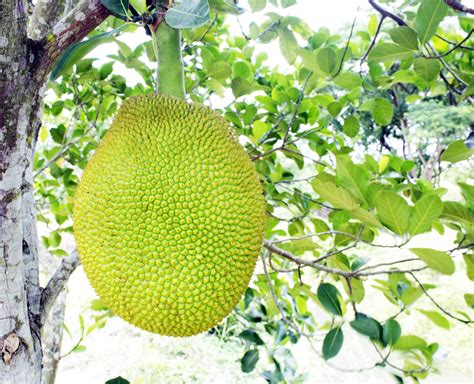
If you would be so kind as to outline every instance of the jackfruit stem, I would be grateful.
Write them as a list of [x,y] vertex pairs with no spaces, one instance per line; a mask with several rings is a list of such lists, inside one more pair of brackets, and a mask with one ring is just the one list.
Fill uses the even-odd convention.
[[163,20],[159,25],[153,37],[156,52],[158,56],[157,73],[157,86],[156,93],[169,95],[181,98],[185,97],[184,75],[184,71],[181,50],[181,33],[179,29],[175,29],[171,27]]

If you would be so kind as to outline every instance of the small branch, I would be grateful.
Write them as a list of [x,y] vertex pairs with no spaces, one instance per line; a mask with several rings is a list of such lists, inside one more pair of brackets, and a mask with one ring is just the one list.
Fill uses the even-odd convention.
[[457,49],[459,48],[463,48],[463,43],[467,41],[471,36],[474,32],[474,29],[472,29],[466,37],[445,53],[439,55],[435,55],[425,56],[426,58],[433,59],[439,59],[443,57],[447,56]]
[[363,62],[366,60],[369,54],[375,45],[376,42],[381,30],[381,28],[386,17],[387,16],[382,15],[380,19],[375,33],[370,45],[365,53],[360,60]]
[[374,0],[368,0],[369,4],[376,10],[384,17],[387,17],[391,19],[396,22],[399,26],[407,26],[408,24],[400,17],[386,10],[375,2]]
[[[344,61],[350,44],[353,34],[355,25],[357,18],[357,16],[356,16],[353,21],[348,39],[344,50],[343,55],[340,62],[338,69],[335,75],[332,77],[333,79],[337,77],[340,73],[343,67]],[[359,8],[358,8],[356,12],[360,11],[359,10]]]
[[469,14],[474,15],[474,9],[465,6],[458,1],[454,0],[444,0],[445,3],[454,10]]
[[69,278],[76,268],[80,263],[77,250],[75,250],[67,257],[62,259],[60,265],[48,282],[41,295],[41,325],[44,325],[50,310],[59,294],[65,287]]
[[[457,43],[449,40],[442,36],[438,34],[435,34],[436,37],[445,42],[451,45],[457,45]],[[461,49],[470,50],[474,50],[474,47],[462,46],[460,46]]]
[[470,324],[474,323],[474,321],[472,320],[466,320],[455,316],[450,313],[438,304],[434,299],[428,292],[426,288],[424,286],[414,274],[413,272],[408,272],[411,276],[418,284],[423,292],[439,310],[449,317],[465,324]]

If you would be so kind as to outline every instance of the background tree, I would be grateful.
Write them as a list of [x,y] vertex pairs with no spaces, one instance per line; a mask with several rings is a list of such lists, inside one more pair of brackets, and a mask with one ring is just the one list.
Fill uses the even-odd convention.
[[[465,307],[456,312],[443,308],[429,291],[434,289],[435,274],[453,274],[455,267],[466,269],[468,279],[473,280],[473,186],[459,182],[464,201],[449,201],[444,196],[446,191],[419,178],[414,168],[433,154],[438,178],[446,166],[466,159],[473,153],[462,143],[467,134],[473,91],[472,50],[472,11],[456,2],[436,0],[406,1],[393,12],[370,0],[374,13],[368,26],[355,24],[340,36],[322,28],[315,32],[300,19],[271,11],[264,25],[253,24],[239,36],[229,36],[224,13],[238,14],[242,11],[230,1],[196,1],[188,3],[190,17],[168,13],[168,23],[183,28],[183,54],[186,88],[190,99],[216,106],[235,127],[262,178],[267,200],[268,221],[261,261],[262,270],[231,317],[211,332],[225,340],[240,338],[246,347],[241,362],[244,373],[262,365],[261,376],[270,382],[295,382],[301,379],[291,356],[291,344],[303,339],[316,340],[322,336],[321,353],[326,360],[336,356],[344,344],[344,330],[349,326],[365,336],[381,357],[373,366],[383,365],[416,379],[425,377],[431,369],[437,344],[403,332],[402,316],[415,308],[439,326],[450,326],[451,322],[473,323]],[[73,8],[64,19],[57,21],[70,3],[59,3],[52,13],[47,2],[38,2],[30,11],[22,1],[2,0],[0,36],[1,217],[0,312],[0,382],[39,382],[41,374],[41,334],[49,311],[78,263],[77,254],[66,246],[72,232],[71,214],[74,193],[81,171],[106,130],[122,99],[134,94],[153,93],[156,84],[154,45],[150,38],[132,49],[116,37],[133,21],[156,22],[148,19],[126,2],[121,3],[85,1]],[[42,241],[48,253],[63,259],[44,289],[39,286],[39,250],[35,217],[47,226]],[[443,233],[448,230],[457,231],[456,243],[449,249],[413,248],[408,243],[414,236],[433,231]],[[276,40],[292,71],[284,74],[273,71],[264,53],[256,53],[255,47]],[[45,377],[52,382],[60,348],[60,326],[52,324],[52,342],[45,343]],[[394,314],[385,320],[365,300],[365,289],[373,284],[393,306]],[[119,49],[112,61],[99,66],[83,56],[104,42],[115,42]],[[80,350],[83,337],[104,325],[111,314],[99,301],[93,303],[98,315],[93,324],[85,325],[72,351]],[[144,80],[133,87],[114,68],[119,62],[136,71]],[[380,132],[377,141],[381,148],[361,156],[355,149],[375,132]],[[248,1],[252,12],[266,10],[266,0]],[[449,15],[456,18],[457,26],[445,30],[441,22]],[[324,321],[313,317],[316,306],[328,313]],[[287,8],[296,2],[271,0],[272,5]],[[466,306],[473,308],[473,293],[464,294]],[[389,260],[380,256],[380,249],[393,249]],[[434,108],[447,124],[439,124],[430,108]],[[430,308],[417,306],[423,296],[429,300]],[[271,364],[265,364],[259,355],[268,352]],[[110,10],[116,17],[103,23]],[[73,47],[92,30],[87,40]],[[41,114],[46,89],[43,125]],[[430,147],[439,140],[442,149]],[[53,82],[46,82],[52,69]],[[232,101],[222,106],[222,98]],[[401,145],[391,143],[400,138]]]

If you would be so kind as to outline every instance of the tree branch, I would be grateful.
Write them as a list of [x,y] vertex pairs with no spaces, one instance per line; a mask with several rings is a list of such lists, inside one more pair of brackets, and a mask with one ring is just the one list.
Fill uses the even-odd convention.
[[400,17],[386,10],[375,2],[374,0],[368,0],[369,4],[384,17],[387,17],[391,19],[396,22],[399,26],[407,26],[408,24]]
[[99,0],[84,0],[54,26],[51,31],[41,38],[39,42],[40,58],[38,63],[36,63],[36,76],[43,79],[49,72],[54,63],[65,50],[72,45],[79,42],[101,23],[109,14],[108,10],[101,4]]
[[458,1],[454,0],[444,0],[444,1],[448,6],[457,11],[458,11],[474,15],[474,9],[468,8],[470,7],[465,6]]
[[29,19],[28,30],[28,37],[34,40],[39,40],[64,16],[73,8],[73,0],[39,0],[35,2],[33,13]]
[[59,294],[65,287],[69,278],[76,268],[80,263],[77,250],[74,250],[71,255],[62,259],[60,265],[48,282],[41,295],[41,325],[44,325],[50,310]]

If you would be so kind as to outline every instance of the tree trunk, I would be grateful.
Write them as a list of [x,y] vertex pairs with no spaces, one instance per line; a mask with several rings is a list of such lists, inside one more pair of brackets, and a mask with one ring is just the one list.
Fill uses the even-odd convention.
[[[98,0],[84,0],[64,19],[50,31],[51,21],[43,22],[36,28],[30,24],[34,40],[28,38],[27,31],[28,20],[24,0],[0,0],[0,384],[39,384],[41,380],[42,349],[41,344],[41,329],[45,317],[40,304],[45,301],[39,284],[38,239],[36,228],[36,211],[34,198],[32,165],[35,144],[41,118],[41,109],[47,77],[54,61],[67,47],[79,41],[104,20],[108,13]],[[59,2],[37,0],[38,13],[48,14],[44,11],[56,7]],[[63,283],[58,289],[65,288]],[[57,291],[51,296],[56,297]]]

